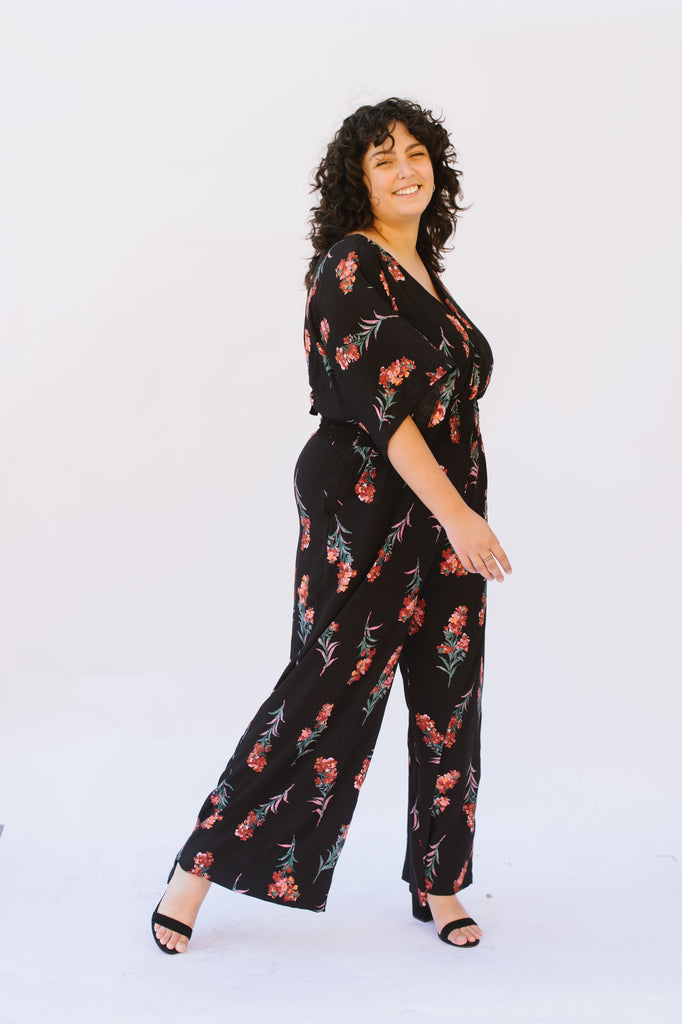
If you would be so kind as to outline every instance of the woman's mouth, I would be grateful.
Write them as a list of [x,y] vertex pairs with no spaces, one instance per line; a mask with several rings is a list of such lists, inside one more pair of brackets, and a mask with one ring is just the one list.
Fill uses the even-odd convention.
[[415,194],[421,187],[418,183],[398,190],[394,192],[394,195],[399,196],[407,196]]

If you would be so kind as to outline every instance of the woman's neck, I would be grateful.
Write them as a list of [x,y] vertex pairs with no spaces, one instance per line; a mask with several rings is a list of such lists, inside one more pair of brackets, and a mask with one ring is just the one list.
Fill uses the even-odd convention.
[[418,257],[416,248],[419,224],[397,228],[375,221],[373,225],[363,232],[388,251],[402,265],[413,263]]

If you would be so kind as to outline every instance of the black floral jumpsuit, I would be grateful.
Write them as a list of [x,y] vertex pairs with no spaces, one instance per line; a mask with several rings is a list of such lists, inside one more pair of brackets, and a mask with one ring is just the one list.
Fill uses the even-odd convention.
[[298,459],[293,483],[300,520],[290,663],[247,728],[218,783],[201,808],[196,826],[178,856],[182,868],[239,892],[293,907],[323,912],[332,878],[371,759],[395,671],[400,666],[409,710],[409,792],[407,848],[402,877],[410,884],[414,916],[430,919],[425,893],[451,894],[471,883],[475,810],[480,771],[480,733],[486,587],[483,576],[465,571],[438,522],[393,469],[386,456],[388,440],[407,415],[412,415],[442,468],[470,506],[486,517],[486,466],[479,428],[477,399],[485,392],[492,368],[491,348],[436,278],[434,282],[444,301],[440,303],[384,250],[361,234],[350,235],[333,246],[318,266],[307,300],[305,331],[312,409],[323,418]]

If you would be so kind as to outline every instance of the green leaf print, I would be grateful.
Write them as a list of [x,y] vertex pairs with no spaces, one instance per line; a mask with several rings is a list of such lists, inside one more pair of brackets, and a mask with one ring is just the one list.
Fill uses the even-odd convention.
[[334,641],[334,636],[338,632],[339,626],[337,622],[332,622],[324,631],[317,641],[316,650],[321,654],[323,661],[323,667],[320,673],[320,677],[338,658],[333,657],[334,652],[339,645],[339,641]]
[[410,515],[415,505],[411,505],[404,518],[392,527],[372,567],[369,571],[367,577],[368,581],[375,581],[379,576],[382,569],[391,558],[396,542],[402,542],[404,529],[410,525]]
[[349,825],[342,826],[338,836],[333,846],[328,852],[325,858],[321,856],[319,868],[314,880],[315,882],[323,871],[332,870],[337,862],[347,837]]
[[373,632],[382,628],[382,623],[374,626],[370,626],[371,613],[369,613],[363,632],[363,636],[359,645],[359,657],[355,667],[348,681],[348,685],[358,681],[368,670],[373,660],[375,653],[375,649],[378,639],[373,637]]
[[284,792],[274,796],[253,810],[249,812],[245,820],[239,825],[235,831],[235,835],[242,840],[245,841],[252,837],[255,829],[263,824],[268,814],[277,812],[282,802],[287,803],[289,794],[294,786],[293,782]]
[[277,736],[280,723],[284,721],[283,716],[283,711],[286,703],[284,700],[278,710],[274,713],[273,718],[269,720],[268,724],[269,728],[261,735],[252,750],[247,759],[247,763],[251,769],[258,773],[262,772],[267,763],[266,755],[271,749],[272,745],[271,741],[273,737]]
[[385,320],[397,318],[397,314],[378,315],[375,310],[373,319],[360,320],[360,323],[364,329],[354,334],[345,337],[342,344],[336,348],[335,357],[337,363],[343,371],[352,363],[357,361],[366,349],[371,339],[375,337],[381,325]]
[[467,817],[467,825],[473,835],[475,828],[475,813],[477,798],[478,782],[476,779],[476,773],[470,760],[467,776],[467,789],[465,795],[465,801],[462,808]]
[[405,574],[410,576],[407,591],[401,608],[398,615],[398,621],[408,622],[412,617],[414,613],[421,586],[421,579],[418,559],[414,570],[408,570]]
[[429,850],[424,859],[425,873],[425,878],[428,882],[433,883],[435,876],[436,868],[439,862],[439,853],[438,848],[445,838],[445,834],[438,842],[429,846]]
[[337,514],[334,519],[336,525],[327,538],[327,561],[331,564],[335,564],[337,568],[337,593],[346,591],[350,580],[358,574],[352,567],[353,559],[349,540],[351,531],[341,524]]
[[391,656],[381,675],[377,684],[371,691],[367,702],[364,709],[365,722],[369,716],[379,702],[386,697],[390,689],[395,674],[395,670],[402,648],[402,643],[394,652]]
[[293,870],[296,860],[294,855],[295,845],[295,836],[292,836],[291,844],[277,844],[285,850],[285,855],[277,862],[281,868],[272,874],[272,881],[268,887],[268,896],[273,899],[281,899],[286,903],[296,902],[300,894],[293,874]]
[[303,756],[316,741],[322,733],[327,727],[328,721],[334,704],[329,703],[325,703],[320,709],[317,715],[315,723],[312,727],[308,727],[304,728],[299,736],[297,743],[297,755],[291,763],[293,766],[299,758]]
[[444,642],[439,645],[437,649],[440,655],[440,664],[436,667],[448,675],[448,686],[452,683],[457,667],[466,657],[469,647],[469,637],[463,630],[467,620],[468,610],[467,606],[459,606],[452,614],[444,629]]

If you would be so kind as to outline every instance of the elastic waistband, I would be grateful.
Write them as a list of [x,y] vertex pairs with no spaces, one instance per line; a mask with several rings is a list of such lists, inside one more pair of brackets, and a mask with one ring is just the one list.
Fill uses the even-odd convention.
[[355,424],[330,420],[322,416],[320,419],[320,424],[318,428],[318,433],[334,441],[338,441],[351,444],[363,438],[365,443],[372,444],[371,439],[364,429]]

